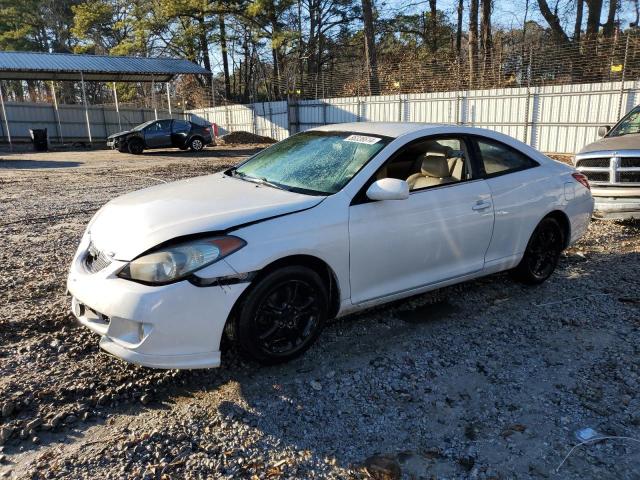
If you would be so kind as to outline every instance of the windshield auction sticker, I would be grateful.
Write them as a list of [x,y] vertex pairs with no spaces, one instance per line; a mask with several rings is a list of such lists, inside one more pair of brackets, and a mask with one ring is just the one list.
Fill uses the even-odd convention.
[[380,141],[382,139],[375,137],[360,135],[351,135],[343,139],[346,141],[358,143],[371,145],[376,143]]

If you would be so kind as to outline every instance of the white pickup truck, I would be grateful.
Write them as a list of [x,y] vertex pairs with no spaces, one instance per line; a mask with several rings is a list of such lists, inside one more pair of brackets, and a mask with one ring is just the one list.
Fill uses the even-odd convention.
[[602,139],[586,146],[575,156],[574,162],[577,169],[586,175],[592,187],[592,192],[595,202],[594,217],[610,219],[619,219],[640,218],[640,105],[635,107],[614,126],[600,126],[598,132]]

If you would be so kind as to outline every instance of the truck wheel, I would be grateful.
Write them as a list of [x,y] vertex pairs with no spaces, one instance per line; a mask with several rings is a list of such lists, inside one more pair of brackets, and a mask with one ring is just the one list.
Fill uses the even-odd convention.
[[201,151],[204,147],[204,143],[202,139],[196,137],[191,140],[189,144],[189,148],[193,151]]
[[128,149],[129,153],[136,155],[142,154],[144,149],[144,147],[143,143],[140,139],[136,139],[134,138],[128,142]]

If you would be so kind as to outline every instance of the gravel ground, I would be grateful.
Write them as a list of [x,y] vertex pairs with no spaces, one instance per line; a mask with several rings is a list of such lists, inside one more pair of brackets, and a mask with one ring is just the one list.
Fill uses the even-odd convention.
[[65,290],[66,270],[87,221],[102,204],[119,194],[165,181],[217,171],[243,159],[252,148],[215,147],[199,155],[169,151],[134,157],[107,151],[4,155],[0,161],[0,376],[0,476],[22,478],[364,478],[513,479],[517,478],[598,479],[631,479],[640,478],[640,445],[630,440],[608,440],[580,447],[555,471],[576,441],[573,435],[577,428],[591,427],[606,435],[640,438],[640,311],[639,306],[640,222],[593,222],[587,236],[564,255],[556,275],[539,288],[522,287],[503,273],[331,322],[316,345],[304,357],[286,365],[266,368],[241,360],[231,348],[224,353],[222,368],[204,371],[159,371],[128,365],[98,350],[98,337],[73,323]]

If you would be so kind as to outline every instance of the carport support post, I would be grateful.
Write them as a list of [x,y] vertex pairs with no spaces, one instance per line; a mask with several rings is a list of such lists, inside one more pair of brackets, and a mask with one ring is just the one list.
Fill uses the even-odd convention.
[[118,97],[117,93],[116,84],[115,82],[112,82],[113,91],[117,116],[118,119],[119,131],[122,131],[121,118],[120,114]]
[[155,120],[158,120],[157,107],[156,103],[155,90],[155,81],[152,76],[151,92],[152,96],[152,103],[154,111]]
[[58,128],[58,135],[60,143],[63,144],[64,142],[62,132],[61,122],[60,118],[58,105],[56,92],[55,87],[55,82],[51,80],[51,85],[52,95],[54,103],[54,110]]
[[167,98],[169,115],[172,119],[172,112],[170,94],[170,84],[168,81],[166,84]]
[[212,72],[211,77],[211,90],[212,100],[211,105],[214,109],[216,105],[215,102],[215,94],[214,79],[214,75]]
[[1,82],[0,83],[0,102],[4,119],[6,134],[9,145],[11,151],[13,151],[13,148],[11,136],[10,132],[8,119],[4,102],[2,89]]
[[85,112],[85,116],[88,136],[90,145],[92,143],[92,138],[90,124],[90,120],[86,96],[84,77],[82,71],[80,72],[81,82],[82,96]]

